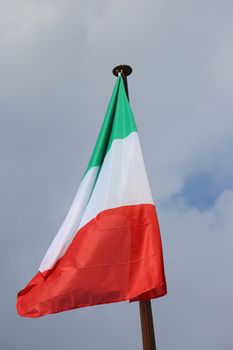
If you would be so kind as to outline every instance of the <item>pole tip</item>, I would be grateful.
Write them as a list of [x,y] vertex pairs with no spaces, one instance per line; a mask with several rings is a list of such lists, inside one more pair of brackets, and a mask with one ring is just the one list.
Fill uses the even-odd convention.
[[132,73],[132,69],[129,65],[125,65],[121,64],[123,65],[119,65],[115,67],[114,67],[112,71],[113,75],[118,76],[120,72],[124,77],[128,76]]

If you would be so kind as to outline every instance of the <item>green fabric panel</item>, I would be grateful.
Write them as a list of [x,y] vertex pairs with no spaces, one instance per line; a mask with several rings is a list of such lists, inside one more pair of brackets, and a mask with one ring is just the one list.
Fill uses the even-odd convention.
[[86,174],[89,169],[96,166],[101,166],[102,163],[106,154],[111,147],[112,143],[115,139],[121,139],[126,137],[132,132],[137,130],[136,124],[134,118],[130,105],[127,98],[122,77],[119,75],[115,84],[105,117],[96,143],[89,163],[85,173]]

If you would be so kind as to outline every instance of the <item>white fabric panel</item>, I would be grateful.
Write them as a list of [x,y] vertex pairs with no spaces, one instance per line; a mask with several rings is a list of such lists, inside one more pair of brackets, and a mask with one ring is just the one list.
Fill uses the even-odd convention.
[[153,201],[146,173],[139,140],[137,132],[133,132],[124,139],[115,139],[112,144],[105,158],[100,171],[98,166],[90,169],[85,176],[80,186],[70,209],[62,225],[54,239],[41,263],[39,270],[42,272],[52,268],[58,259],[62,257],[79,229],[94,218],[99,213],[104,210],[128,205],[145,204],[153,204]]
[[128,205],[145,204],[153,204],[153,201],[150,188],[148,181],[137,131],[130,134],[130,135],[123,139],[117,139],[113,141],[111,148],[107,154],[104,161],[92,194],[89,201],[80,224],[79,229],[91,220],[96,217],[97,214],[104,210]]
[[99,166],[90,169],[85,176],[82,181],[73,202],[69,211],[63,223],[55,237],[46,254],[41,263],[39,270],[42,272],[47,270],[53,267],[57,260],[62,257],[75,235],[76,234],[81,220],[95,183],[96,178],[98,174]]

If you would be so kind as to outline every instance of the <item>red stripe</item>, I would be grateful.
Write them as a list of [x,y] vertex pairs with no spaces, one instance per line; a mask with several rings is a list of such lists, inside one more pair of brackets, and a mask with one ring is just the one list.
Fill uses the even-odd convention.
[[142,300],[159,297],[166,294],[166,283],[164,273],[162,251],[159,228],[154,205],[147,204],[143,205],[126,206],[103,211],[81,229],[75,237],[65,254],[54,267],[43,275],[39,272],[31,281],[18,295],[17,308],[19,315],[29,317],[39,317],[46,314],[55,313],[80,307],[129,300]]

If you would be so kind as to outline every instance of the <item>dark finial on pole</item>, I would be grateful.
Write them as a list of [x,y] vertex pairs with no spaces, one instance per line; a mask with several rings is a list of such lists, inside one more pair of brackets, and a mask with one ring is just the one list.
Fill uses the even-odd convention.
[[[144,301],[140,301],[139,304],[140,312],[141,326],[142,334],[143,350],[156,350],[156,344],[154,331],[153,318],[152,309],[150,300],[146,300]],[[117,65],[112,71],[115,76],[121,75],[123,79],[126,93],[129,100],[127,78],[132,72],[132,68],[128,65]]]
[[127,76],[128,76],[132,73],[132,69],[129,65],[125,65],[121,64],[123,65],[119,65],[112,69],[114,70],[112,71],[115,76],[119,76],[117,75],[121,74],[123,79],[125,88],[126,94],[129,100],[128,86],[127,81]]

